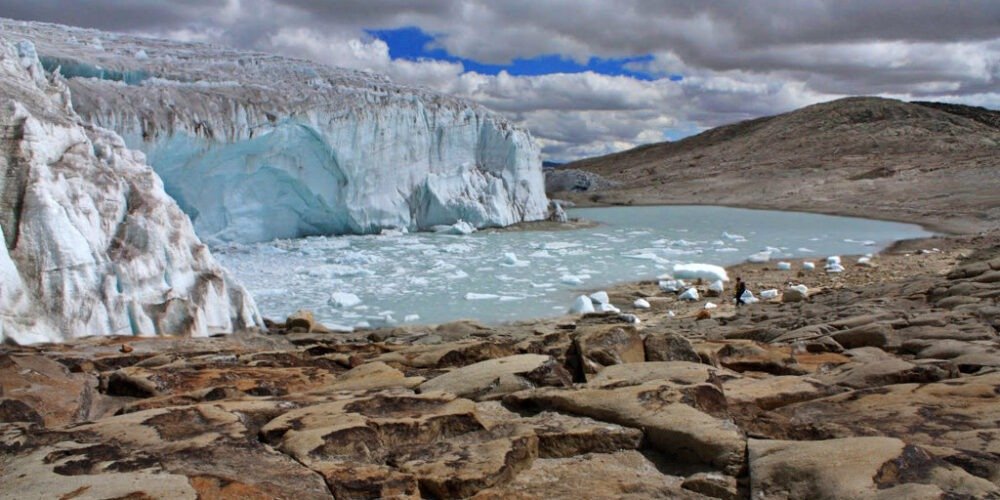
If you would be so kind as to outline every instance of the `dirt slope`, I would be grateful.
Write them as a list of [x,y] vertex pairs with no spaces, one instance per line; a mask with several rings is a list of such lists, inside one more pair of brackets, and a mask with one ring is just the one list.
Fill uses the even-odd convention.
[[624,152],[570,163],[565,167],[592,171],[622,184],[619,188],[564,196],[585,203],[700,203],[814,211],[918,222],[953,231],[976,231],[1000,226],[1000,112],[982,108],[936,103],[908,103],[891,99],[860,97],[813,105],[788,113],[719,127],[680,141],[647,145]]

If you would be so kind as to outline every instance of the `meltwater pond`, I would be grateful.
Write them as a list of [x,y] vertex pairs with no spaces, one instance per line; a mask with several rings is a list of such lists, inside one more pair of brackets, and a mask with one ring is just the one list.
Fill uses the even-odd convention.
[[311,309],[324,324],[346,328],[395,322],[438,323],[469,317],[483,322],[498,322],[565,314],[576,294],[621,282],[649,279],[670,271],[674,264],[694,262],[727,265],[738,263],[755,253],[770,250],[772,260],[876,252],[896,240],[931,235],[917,225],[802,213],[699,206],[649,206],[573,209],[569,216],[599,222],[597,227],[554,231],[484,231],[465,236],[424,233],[392,235],[317,237],[220,248],[214,253],[249,288],[264,316],[279,319],[298,309]]

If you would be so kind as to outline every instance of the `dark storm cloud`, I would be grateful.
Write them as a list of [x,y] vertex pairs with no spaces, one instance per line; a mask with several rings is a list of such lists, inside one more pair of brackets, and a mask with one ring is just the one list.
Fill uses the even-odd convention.
[[[944,99],[998,108],[1000,99],[1000,0],[937,0],[717,0],[703,3],[685,0],[493,0],[489,1],[399,0],[0,0],[0,16],[184,39],[213,41],[241,48],[280,52],[331,64],[383,72],[404,83],[421,84],[477,100],[529,126],[555,160],[603,152],[659,139],[667,128],[697,129],[764,114],[772,114],[845,95],[874,94],[903,98]],[[650,81],[591,73],[519,77],[468,73],[461,63],[442,61],[406,61],[390,59],[388,45],[365,34],[365,29],[391,29],[415,25],[435,38],[433,43],[453,55],[485,63],[504,64],[514,59],[556,54],[584,62],[593,56],[611,58],[651,55],[651,59],[632,68],[659,76],[681,74],[682,82]]]

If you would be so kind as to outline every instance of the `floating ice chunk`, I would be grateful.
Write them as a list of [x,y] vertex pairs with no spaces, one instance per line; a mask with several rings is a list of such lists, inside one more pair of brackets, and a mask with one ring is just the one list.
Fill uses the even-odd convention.
[[718,305],[712,302],[706,302],[704,306],[704,309],[708,310],[717,308],[719,306]]
[[135,51],[134,57],[138,60],[147,60],[149,57],[145,50],[143,49],[139,49],[136,53]]
[[459,219],[456,223],[449,225],[436,225],[431,227],[432,231],[439,234],[462,235],[468,235],[474,233],[476,230],[475,226],[463,220]]
[[747,259],[748,262],[753,263],[765,263],[769,261],[771,257],[771,252],[766,251],[762,251],[750,255]]
[[499,300],[501,301],[499,302],[507,302],[523,300],[526,297],[514,296],[500,296]]
[[599,291],[595,292],[589,296],[592,301],[596,304],[610,304],[609,296],[606,291]]
[[674,293],[680,291],[685,285],[684,280],[679,280],[669,279],[667,280],[662,280],[658,282],[658,286],[662,291],[667,292]]
[[716,293],[720,294],[725,290],[724,282],[720,280],[716,280],[709,285],[708,290]]
[[739,250],[738,248],[732,247],[720,247],[722,248],[717,248],[713,251],[720,253],[738,252]]
[[738,234],[731,234],[727,232],[723,232],[722,237],[729,240],[741,242],[745,242],[746,240],[747,239],[743,236]]
[[802,263],[802,269],[809,271],[811,271],[815,270],[815,263],[810,261],[806,261]]
[[797,250],[797,252],[804,253],[815,253],[815,251],[811,249],[804,247],[799,247]]
[[531,264],[529,261],[521,260],[512,252],[504,253],[504,258],[501,265],[508,267],[525,267]]
[[729,281],[728,275],[723,267],[717,265],[692,263],[693,264],[676,264],[673,269],[673,274],[675,278],[682,279],[702,279],[708,281],[714,281],[718,280],[725,281]]
[[366,329],[371,328],[370,322],[366,321],[362,320],[362,321],[357,322],[354,327],[356,329]]
[[578,243],[562,242],[550,242],[544,244],[542,248],[545,250],[560,250],[578,247],[582,245]]
[[595,311],[598,312],[602,312],[602,313],[606,312],[621,313],[620,309],[613,305],[609,303],[599,303],[595,305]]
[[778,297],[779,293],[778,289],[768,289],[760,291],[760,297],[763,299],[774,299]]
[[782,261],[777,263],[776,268],[778,270],[791,270],[791,263],[789,262]]
[[699,296],[698,291],[693,287],[688,288],[682,293],[678,297],[679,300],[694,301],[698,300]]
[[534,258],[552,258],[553,256],[546,250],[539,250],[529,254],[529,257]]
[[330,296],[328,302],[332,306],[340,308],[350,308],[361,304],[361,299],[355,294],[347,292],[333,292]]
[[469,277],[468,273],[460,269],[456,269],[455,271],[451,273],[445,274],[445,278],[450,280],[463,279]]
[[480,300],[492,300],[499,299],[501,296],[494,294],[489,294],[469,292],[465,294],[465,300],[471,301]]
[[409,314],[404,317],[404,322],[408,323],[415,322],[420,320],[420,315],[418,314]]
[[568,274],[564,274],[559,280],[564,284],[575,286],[583,285],[584,279],[580,276]]
[[644,299],[640,298],[634,301],[633,306],[638,309],[650,309],[651,306],[649,302]]
[[584,295],[581,295],[576,298],[569,312],[573,314],[586,314],[595,312],[593,303],[589,297]]

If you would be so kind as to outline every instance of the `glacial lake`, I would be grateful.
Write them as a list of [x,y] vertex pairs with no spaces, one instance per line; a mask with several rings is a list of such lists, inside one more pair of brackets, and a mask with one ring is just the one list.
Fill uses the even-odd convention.
[[[253,295],[263,316],[280,321],[297,309],[310,309],[324,325],[340,328],[397,323],[439,323],[466,318],[492,323],[565,314],[576,295],[623,282],[650,279],[671,271],[675,263],[707,263],[730,266],[769,248],[772,262],[787,258],[814,257],[818,262],[828,256],[875,253],[895,241],[932,235],[917,225],[827,215],[703,206],[647,206],[571,209],[568,216],[598,222],[596,227],[550,231],[483,231],[464,236],[425,233],[304,238],[214,249],[217,259],[235,274]],[[342,294],[339,306],[330,296],[335,292],[355,295],[360,303]]]

